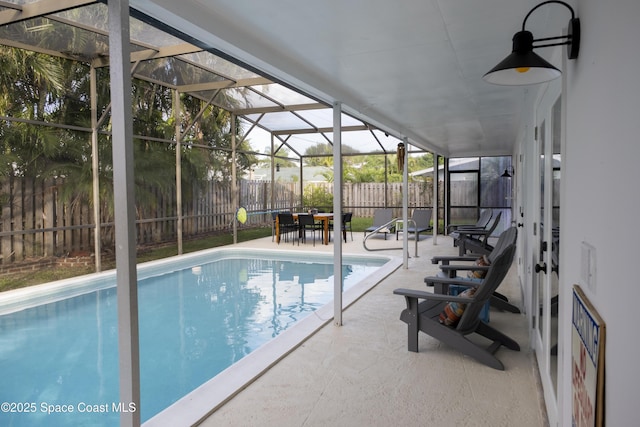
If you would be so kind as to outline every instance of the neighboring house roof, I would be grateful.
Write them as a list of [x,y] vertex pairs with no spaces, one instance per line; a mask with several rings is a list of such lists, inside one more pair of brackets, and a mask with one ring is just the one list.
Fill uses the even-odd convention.
[[[478,162],[478,158],[455,158],[449,160],[449,168],[460,167],[474,162]],[[434,167],[424,169],[420,170],[409,173],[409,176],[414,177],[424,176],[425,177],[433,177]],[[442,179],[444,169],[444,165],[438,165],[438,171],[439,179]]]
[[[302,178],[305,183],[322,182],[328,182],[324,175],[327,173],[332,174],[332,168],[321,166],[303,166],[303,176]],[[279,171],[274,171],[275,181],[285,181],[300,180],[300,167],[281,167]],[[267,181],[271,179],[271,168],[255,168],[250,171],[246,171],[243,177],[244,179],[255,180],[265,180]]]

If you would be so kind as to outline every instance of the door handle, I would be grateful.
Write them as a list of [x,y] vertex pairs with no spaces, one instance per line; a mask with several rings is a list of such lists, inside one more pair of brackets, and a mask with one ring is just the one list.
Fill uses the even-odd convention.
[[536,264],[535,267],[535,272],[537,273],[544,272],[546,275],[547,271],[547,267],[546,263],[541,263],[543,264]]

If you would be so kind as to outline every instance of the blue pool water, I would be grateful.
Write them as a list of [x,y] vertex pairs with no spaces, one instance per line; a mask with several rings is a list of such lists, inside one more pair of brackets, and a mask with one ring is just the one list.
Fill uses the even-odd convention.
[[[251,254],[206,255],[139,271],[139,307],[141,386],[141,417],[145,421],[332,299],[333,293],[333,260],[329,257],[311,263],[277,256],[257,259]],[[22,308],[0,316],[0,426],[110,426],[119,424],[119,411],[133,409],[118,399],[118,370],[116,294],[113,277],[102,277],[74,289],[76,295],[61,299],[61,291],[48,294],[44,302],[34,307]],[[345,257],[343,271],[345,289],[366,277],[388,260],[363,258],[351,260]]]

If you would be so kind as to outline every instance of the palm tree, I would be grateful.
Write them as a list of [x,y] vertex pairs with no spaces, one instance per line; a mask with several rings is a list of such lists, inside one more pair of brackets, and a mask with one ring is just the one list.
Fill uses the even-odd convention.
[[[62,70],[58,63],[45,55],[15,48],[0,46],[0,66],[3,71],[0,75],[0,115],[42,121],[49,117],[48,108],[51,102],[62,92],[64,84],[61,78]],[[43,127],[36,127],[17,122],[1,122],[0,132],[3,155],[3,160],[0,164],[0,173],[4,176],[15,174],[37,176],[47,167],[47,157],[54,156],[61,150],[55,132]]]
[[[54,24],[35,34],[16,23],[12,28],[23,37],[55,37],[68,41],[68,54],[78,56],[76,61],[0,45],[0,115],[30,121],[0,120],[0,147],[2,154],[0,165],[0,178],[30,177],[39,180],[64,178],[64,184],[57,188],[58,193],[71,208],[92,203],[91,133],[34,125],[31,120],[91,128],[89,58],[82,58],[72,46],[88,42],[82,30],[61,34]],[[134,78],[132,90],[132,113],[135,139],[134,145],[137,208],[141,216],[156,203],[158,192],[169,194],[175,192],[176,144],[161,141],[175,141],[175,120],[172,90],[155,82],[172,81],[169,77],[176,73],[188,73],[188,68],[175,66],[175,60],[143,63],[151,82]],[[192,194],[193,183],[217,177],[222,181],[229,181],[231,164],[231,132],[240,135],[240,123],[236,120],[236,128],[232,130],[230,112],[215,106],[209,106],[195,125],[189,128],[184,140],[192,143],[181,145],[183,202],[187,203]],[[113,204],[111,141],[107,134],[110,125],[107,119],[99,130],[99,172],[101,212],[105,213],[103,220],[108,221],[112,218]],[[205,102],[192,96],[183,95],[179,117],[183,130],[196,117]],[[108,68],[97,69],[98,115],[104,114],[110,101]],[[239,173],[256,163],[255,156],[251,155],[249,141],[239,142],[237,162]],[[217,105],[234,105],[232,99],[220,99]],[[180,80],[189,81],[189,76],[183,75]]]

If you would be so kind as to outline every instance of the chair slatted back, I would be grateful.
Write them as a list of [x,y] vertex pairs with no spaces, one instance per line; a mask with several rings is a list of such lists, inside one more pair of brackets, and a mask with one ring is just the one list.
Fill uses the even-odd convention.
[[374,213],[373,227],[379,227],[385,225],[393,219],[393,210],[389,208],[385,208],[383,209],[377,209]]
[[485,209],[485,210],[481,212],[480,216],[476,223],[475,227],[484,228],[485,228],[493,216],[493,210],[489,209]]
[[491,224],[485,227],[488,231],[487,235],[486,233],[486,238],[490,237],[499,224],[500,222],[501,217],[502,213],[500,210],[491,220]]
[[300,226],[300,227],[313,226],[315,222],[314,219],[313,215],[307,214],[298,214],[298,222]]
[[516,243],[517,235],[517,227],[510,227],[501,234],[498,239],[493,249],[487,256],[490,262],[493,263],[495,258],[508,246],[512,245]]
[[295,221],[292,214],[290,213],[279,213],[278,216],[278,220],[280,227],[286,226],[290,226],[295,225]]
[[415,209],[412,214],[412,218],[416,225],[416,228],[429,228],[431,220],[432,214],[432,209]]
[[497,288],[506,276],[512,264],[516,249],[515,244],[506,247],[496,258],[488,270],[486,275],[477,289],[473,297],[474,301],[467,304],[464,312],[456,328],[456,330],[463,334],[471,333],[475,331],[480,321],[480,313],[486,302],[490,299]]

